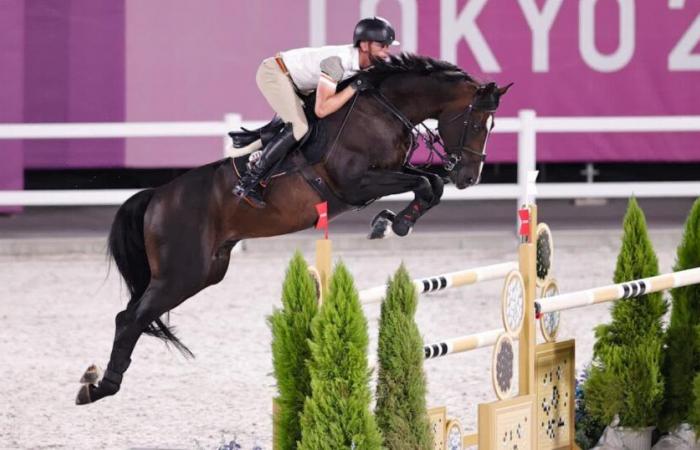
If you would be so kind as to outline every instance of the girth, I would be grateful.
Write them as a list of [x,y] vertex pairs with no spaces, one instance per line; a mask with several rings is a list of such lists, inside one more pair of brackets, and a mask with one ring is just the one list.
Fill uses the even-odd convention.
[[353,206],[344,201],[340,197],[314,169],[308,162],[301,152],[293,151],[290,158],[294,166],[301,174],[307,182],[319,195],[322,200],[328,201],[328,212],[329,216],[336,213],[343,211]]

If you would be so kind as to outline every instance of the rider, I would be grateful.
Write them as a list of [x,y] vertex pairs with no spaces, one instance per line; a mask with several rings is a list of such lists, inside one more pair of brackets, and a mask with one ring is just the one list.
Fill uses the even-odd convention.
[[[264,60],[257,71],[256,80],[258,87],[272,108],[287,125],[269,142],[259,157],[241,178],[233,190],[234,194],[244,199],[256,209],[266,206],[258,190],[259,182],[268,170],[288,152],[308,132],[308,125],[298,93],[307,93],[316,89],[315,114],[320,118],[330,115],[341,108],[357,92],[368,88],[367,84],[360,76],[349,86],[339,92],[335,91],[338,83],[371,66],[373,58],[389,58],[389,45],[399,45],[395,38],[395,31],[386,19],[379,17],[360,19],[354,30],[353,45],[327,46],[322,47],[293,49]],[[262,148],[261,140],[256,140],[245,149],[252,152]]]

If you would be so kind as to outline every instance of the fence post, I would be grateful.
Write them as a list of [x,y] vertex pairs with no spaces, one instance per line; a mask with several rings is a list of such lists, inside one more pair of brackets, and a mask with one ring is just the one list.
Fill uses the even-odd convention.
[[228,157],[231,149],[232,149],[232,143],[230,138],[227,133],[230,131],[238,130],[242,125],[243,120],[241,115],[236,113],[228,113],[224,115],[224,123],[223,150],[223,157]]
[[519,187],[520,195],[516,209],[522,208],[527,202],[527,197],[528,173],[532,171],[536,170],[536,112],[533,110],[521,110],[518,115],[520,122],[520,130],[518,134],[517,178],[517,182]]

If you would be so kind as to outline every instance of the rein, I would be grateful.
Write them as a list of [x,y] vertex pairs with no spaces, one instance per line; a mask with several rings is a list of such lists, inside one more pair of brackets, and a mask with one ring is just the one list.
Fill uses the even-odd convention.
[[334,151],[339,140],[348,121],[349,117],[351,113],[354,109],[356,101],[359,96],[359,92],[356,92],[353,98],[352,102],[350,106],[344,117],[343,121],[330,149],[324,158],[326,161],[330,158]]

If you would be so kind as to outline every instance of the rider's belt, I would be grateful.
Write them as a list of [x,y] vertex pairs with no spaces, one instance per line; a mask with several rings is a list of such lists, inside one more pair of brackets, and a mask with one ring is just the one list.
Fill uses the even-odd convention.
[[277,54],[274,58],[281,71],[282,71],[284,75],[289,76],[289,72],[280,54]]
[[280,54],[278,53],[274,58],[274,59],[281,71],[290,81],[294,89],[298,96],[301,95],[301,94],[293,79],[290,74],[284,61]]

